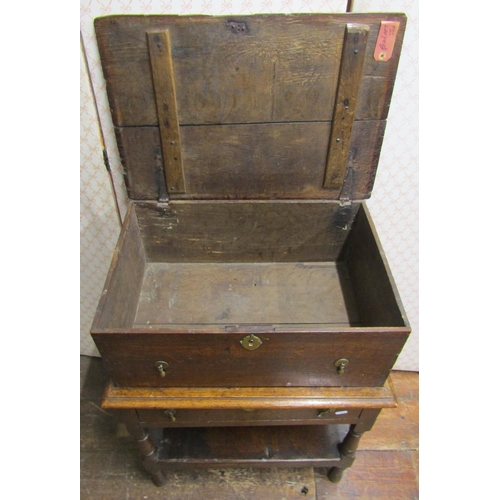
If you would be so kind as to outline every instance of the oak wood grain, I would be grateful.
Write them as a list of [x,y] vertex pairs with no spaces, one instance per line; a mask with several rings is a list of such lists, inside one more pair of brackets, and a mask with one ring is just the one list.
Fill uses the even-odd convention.
[[127,328],[132,326],[139,297],[146,264],[146,257],[143,242],[140,234],[134,209],[130,206],[115,250],[91,330],[110,326]]
[[[157,164],[163,161],[168,190],[177,199],[339,199],[367,199],[371,195],[406,22],[405,14],[299,14],[290,16],[274,15],[245,16],[238,18],[199,16],[110,16],[94,21],[121,156],[126,170],[129,195],[132,199],[164,199]],[[393,20],[400,23],[393,56],[381,64],[368,55],[363,65],[360,51],[354,58],[341,57],[346,26],[365,26],[355,37],[366,42],[367,54],[373,53],[379,26],[382,20]],[[153,127],[149,132],[135,130],[144,126]],[[158,44],[166,50],[160,56],[157,52]],[[346,55],[350,46],[349,35],[346,40]],[[325,169],[328,150],[329,158],[326,178]],[[156,36],[156,44],[146,42]],[[352,67],[350,60],[360,62]],[[344,70],[339,79],[341,63]]]
[[171,201],[166,207],[155,203],[138,202],[134,205],[147,256],[149,262],[226,262],[303,262],[336,261],[341,255],[359,205],[342,206],[337,203],[278,201],[274,202],[244,201],[236,202],[226,201]]
[[[305,332],[301,333],[274,332],[258,334],[263,343],[257,350],[249,351],[240,344],[244,335],[231,333],[220,334],[198,333],[194,329],[192,334],[160,333],[156,332],[146,333],[93,333],[94,340],[102,356],[107,360],[111,376],[116,383],[123,386],[150,387],[172,386],[226,387],[235,386],[245,387],[274,386],[290,387],[305,386],[336,386],[351,387],[383,385],[407,338],[406,331],[383,333],[376,330],[369,333],[352,333],[346,328],[344,333]],[[335,361],[346,357],[350,362],[343,375],[339,375],[334,365]],[[169,365],[163,378],[154,365],[158,361],[165,361]]]
[[201,467],[229,467],[234,466],[269,467],[284,467],[292,465],[299,467],[306,465],[319,467],[333,465],[341,460],[336,446],[344,437],[347,426],[326,425],[322,426],[300,426],[284,427],[280,426],[252,427],[174,428],[163,429],[162,440],[165,444],[160,447],[159,460],[164,463],[165,470],[192,466]]
[[[95,27],[113,118],[115,125],[157,125],[158,121],[146,37],[144,33],[169,30],[172,44],[172,61],[178,93],[179,124],[290,122],[288,121],[331,121],[345,26],[349,23],[362,23],[370,26],[367,54],[373,53],[381,20],[393,20],[401,22],[391,60],[379,64],[371,57],[367,58],[363,71],[363,76],[374,76],[386,78],[392,88],[399,58],[406,21],[404,14],[350,14],[264,15],[229,17],[191,16],[109,16],[95,20]],[[239,32],[231,27],[235,20],[246,28]],[[376,81],[368,79],[362,86],[366,89]],[[360,109],[357,119],[365,119]],[[384,111],[377,118],[385,118]]]
[[[186,193],[172,193],[172,199],[339,199],[339,193],[323,187],[324,176],[331,122],[278,124],[206,126],[183,126],[180,130],[183,149],[183,166],[186,183]],[[158,199],[159,185],[157,170],[157,156],[162,144],[158,127],[124,127],[116,129],[120,154],[124,166],[129,197],[137,200]],[[354,121],[347,161],[347,170],[352,173],[348,193],[344,189],[343,197],[358,199],[369,198],[373,188],[386,124],[384,120]]]
[[355,116],[355,120],[386,120],[388,116],[394,85],[394,80],[392,79],[380,76],[364,76],[361,80],[356,107]]
[[342,263],[326,262],[322,263],[235,263],[207,264],[152,263],[147,266],[139,299],[134,327],[151,328],[171,324],[291,324],[322,323],[348,326],[357,323],[357,314],[352,290],[349,285],[347,270]]
[[359,308],[362,323],[374,326],[391,325],[408,326],[408,321],[396,286],[393,278],[384,252],[379,240],[372,220],[366,205],[362,204],[355,221],[350,236],[346,254],[346,260],[351,281]]
[[393,408],[397,405],[395,397],[388,381],[381,387],[250,387],[246,388],[238,387],[219,388],[211,387],[169,387],[147,387],[143,388],[135,387],[120,387],[109,380],[104,393],[101,407],[108,409],[129,409],[133,408],[156,409],[174,408],[181,409],[240,409],[244,408],[271,409],[312,408],[318,409],[335,408],[359,409],[364,408]]
[[162,146],[164,171],[167,188],[169,193],[181,193],[185,191],[184,175],[183,171],[181,141],[177,108],[176,88],[172,61],[170,35],[168,30],[161,32],[151,32],[147,33],[149,53],[151,65],[159,127]]
[[332,125],[325,172],[324,187],[334,190],[339,194],[343,185],[347,159],[350,149],[351,136],[359,90],[360,86],[369,30],[369,26],[357,24],[347,24],[345,30],[338,84],[337,85]]
[[308,408],[288,409],[266,409],[244,408],[233,410],[198,410],[167,408],[159,410],[150,410],[138,409],[137,414],[142,426],[149,427],[180,427],[245,426],[280,425],[310,425],[345,424],[354,423],[362,411],[358,409],[332,408],[312,409]]

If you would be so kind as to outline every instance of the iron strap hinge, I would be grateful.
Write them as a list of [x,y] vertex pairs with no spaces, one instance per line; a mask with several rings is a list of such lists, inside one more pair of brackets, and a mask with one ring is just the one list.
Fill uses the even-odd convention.
[[347,165],[346,168],[344,179],[339,198],[341,206],[347,205],[351,205],[353,197],[352,193],[354,184],[354,171],[351,166]]
[[163,204],[168,203],[169,199],[165,178],[161,151],[159,148],[155,148],[155,154],[156,172],[158,191],[158,199],[159,203]]

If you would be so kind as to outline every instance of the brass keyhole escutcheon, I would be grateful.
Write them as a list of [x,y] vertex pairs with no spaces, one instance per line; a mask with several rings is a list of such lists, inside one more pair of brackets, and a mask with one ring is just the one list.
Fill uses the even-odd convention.
[[338,375],[343,375],[345,371],[346,366],[349,364],[349,360],[345,358],[340,358],[342,359],[338,359],[335,363],[336,368],[337,366],[337,371]]
[[159,372],[161,377],[165,377],[166,373],[165,371],[168,367],[168,363],[164,361],[157,361],[156,363],[155,361],[155,366]]
[[262,340],[258,337],[252,334],[245,337],[241,340],[240,339],[240,343],[245,349],[250,350],[254,350],[258,348],[262,343]]

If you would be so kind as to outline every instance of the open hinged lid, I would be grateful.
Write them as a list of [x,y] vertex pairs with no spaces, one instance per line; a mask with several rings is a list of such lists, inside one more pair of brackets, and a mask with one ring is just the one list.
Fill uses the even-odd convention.
[[96,19],[95,26],[111,110],[120,152],[125,170],[129,196],[133,199],[365,199],[371,196],[406,23],[405,14],[349,14],[268,15],[219,17],[199,16],[110,16]]

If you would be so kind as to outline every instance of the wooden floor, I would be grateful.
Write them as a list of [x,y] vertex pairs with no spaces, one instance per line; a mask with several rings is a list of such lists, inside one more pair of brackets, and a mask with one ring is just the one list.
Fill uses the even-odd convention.
[[106,381],[106,375],[100,359],[81,356],[81,500],[145,500],[158,499],[181,500],[236,500],[355,499],[412,500],[418,498],[418,454],[419,384],[418,373],[393,371],[391,375],[399,402],[399,408],[383,410],[374,428],[362,438],[354,465],[345,472],[341,482],[335,486],[326,479],[325,470],[308,468],[296,469],[225,469],[171,472],[168,477],[167,484],[160,488],[155,487],[143,470],[138,451],[123,425],[113,416],[100,408],[101,395]]

